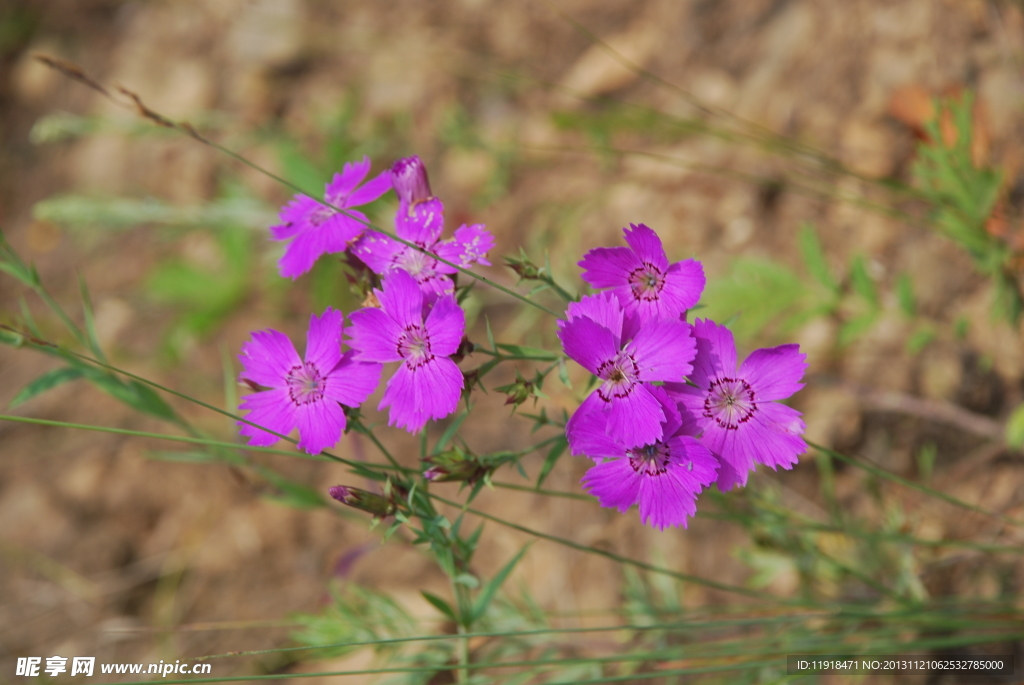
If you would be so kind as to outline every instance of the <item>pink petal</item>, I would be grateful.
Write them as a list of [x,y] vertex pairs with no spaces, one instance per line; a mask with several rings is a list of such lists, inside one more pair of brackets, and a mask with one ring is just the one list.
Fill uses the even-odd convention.
[[321,224],[320,228],[328,230],[325,240],[329,248],[325,251],[331,253],[342,252],[360,237],[369,224],[368,218],[358,210],[347,207],[340,212],[336,212]]
[[728,375],[736,371],[736,350],[732,332],[727,328],[707,319],[697,319],[693,325],[693,331],[697,346],[697,353],[693,363],[692,381],[702,388],[707,388],[710,380],[723,374]]
[[618,300],[609,293],[600,293],[582,297],[581,301],[569,303],[566,313],[568,320],[583,318],[588,318],[611,331],[615,337],[617,349],[621,340],[624,320],[624,313]]
[[465,314],[453,296],[447,295],[438,298],[425,322],[425,327],[430,340],[430,353],[440,356],[449,356],[455,353],[461,343],[465,328]]
[[389,273],[383,282],[383,292],[378,296],[384,312],[403,328],[411,324],[423,324],[423,294],[417,281],[406,271],[398,269]]
[[641,522],[663,531],[667,527],[681,526],[686,529],[688,518],[696,514],[696,494],[681,485],[669,470],[657,476],[646,476],[641,479],[638,497],[640,518]]
[[669,263],[661,241],[655,232],[644,224],[629,224],[633,230],[623,229],[625,239],[636,255],[640,262],[652,264],[664,272],[668,268]]
[[621,513],[625,513],[637,501],[641,486],[641,475],[633,469],[628,458],[623,457],[600,463],[588,470],[581,481],[586,490],[597,497],[601,507],[616,507]]
[[381,275],[388,273],[391,269],[397,255],[403,250],[407,248],[390,237],[376,231],[366,230],[362,236],[352,245],[352,252],[374,272]]
[[[351,337],[350,346],[355,353],[354,359],[358,361],[371,362],[381,362],[400,361],[402,357],[398,350],[398,343],[403,329],[382,310],[374,308],[364,308],[351,314],[352,325],[349,330]],[[380,298],[380,291],[375,291]]]
[[734,486],[745,486],[750,472],[749,470],[745,470],[741,473],[734,468],[728,461],[721,460],[718,475],[716,483],[719,491],[724,492],[731,490]]
[[490,262],[486,258],[487,252],[495,246],[495,237],[485,229],[483,224],[464,225],[454,231],[454,238],[438,243],[435,247],[436,252],[441,258],[467,268],[477,263],[490,266]]
[[806,355],[799,352],[799,345],[790,344],[771,348],[757,349],[745,360],[740,369],[740,376],[747,380],[757,393],[758,400],[775,400],[787,398],[803,388],[802,378],[807,367]]
[[333,401],[321,399],[300,405],[295,409],[296,421],[300,436],[298,447],[310,454],[317,454],[336,445],[346,425],[346,420],[343,412],[339,405]]
[[612,332],[591,319],[587,318],[577,318],[569,321],[559,321],[558,336],[567,355],[589,371],[596,375],[601,364],[615,357],[619,351],[617,342]]
[[390,170],[382,172],[348,195],[345,205],[347,207],[355,207],[367,204],[377,199],[392,188],[392,184]]
[[787,470],[797,463],[799,456],[807,451],[807,446],[802,437],[805,430],[805,425],[799,412],[787,406],[774,402],[760,403],[757,413],[751,422],[751,431],[758,448],[755,454],[755,460],[774,469],[781,467]]
[[[367,155],[362,160],[358,162],[349,162],[344,165],[342,172],[335,174],[330,182],[325,186],[325,197],[333,204],[340,206],[348,206],[345,201],[352,192],[367,175],[372,163]],[[357,205],[353,202],[352,206]]]
[[722,464],[730,467],[738,474],[742,485],[746,483],[747,474],[754,468],[757,456],[760,452],[759,436],[751,429],[752,421],[745,424],[739,429],[724,429],[712,420],[706,419],[702,421],[704,429],[700,439],[701,443],[717,456]]
[[307,338],[307,346],[305,356],[305,361],[314,365],[321,375],[325,375],[338,364],[341,358],[341,342],[343,326],[343,315],[341,311],[328,307],[321,316],[311,315]]
[[[249,412],[245,419],[269,430],[287,436],[296,425],[295,407],[286,388],[276,388],[270,390],[245,396],[239,408]],[[254,446],[268,446],[280,441],[279,436],[240,421],[238,423],[240,435],[249,438],[247,444]]]
[[661,298],[671,311],[679,313],[691,308],[698,303],[707,282],[701,262],[694,259],[688,259],[671,265],[666,275],[666,283],[661,294]]
[[285,240],[310,227],[309,219],[312,213],[322,207],[321,203],[305,195],[295,195],[286,205],[281,208],[280,215],[281,224],[269,227],[274,240]]
[[696,355],[696,343],[690,332],[688,324],[677,320],[648,321],[626,346],[639,368],[639,378],[644,381],[669,381],[680,382],[693,368],[691,363]]
[[602,409],[603,402],[593,393],[576,411],[569,420],[566,426],[566,434],[572,455],[585,455],[598,462],[605,458],[624,457],[625,450],[620,443],[607,434],[607,419]]
[[621,441],[624,447],[630,448],[653,444],[663,437],[662,424],[666,418],[661,404],[644,384],[634,386],[633,391],[624,397],[615,397],[609,403],[607,433],[613,438]]
[[324,254],[344,252],[348,245],[348,240],[359,234],[352,231],[352,225],[348,223],[339,215],[335,214],[316,227],[311,227],[297,234],[287,248],[279,263],[279,273],[284,277],[296,278],[310,270],[317,259]]
[[433,197],[427,200],[408,205],[400,205],[395,221],[397,235],[406,240],[430,249],[439,239],[444,229],[444,204],[438,199]]
[[383,367],[378,363],[366,363],[354,361],[355,351],[351,350],[344,355],[339,363],[329,374],[326,378],[324,392],[326,397],[349,407],[359,407],[377,387],[381,376]]
[[301,366],[302,363],[290,339],[282,333],[269,329],[252,333],[252,340],[243,344],[238,358],[244,367],[239,378],[250,380],[264,387],[279,387],[284,385],[286,376],[293,367]]
[[592,249],[586,253],[584,257],[578,264],[583,270],[582,278],[594,288],[612,288],[628,284],[628,276],[635,269],[641,266],[641,262],[630,249],[623,247],[616,247],[608,248],[602,247]]
[[390,407],[389,424],[404,428],[410,432],[418,432],[428,420],[444,418],[454,412],[457,407],[463,385],[463,375],[454,362],[445,358],[436,358],[430,362],[420,365],[414,369],[403,363],[388,382],[379,410]]

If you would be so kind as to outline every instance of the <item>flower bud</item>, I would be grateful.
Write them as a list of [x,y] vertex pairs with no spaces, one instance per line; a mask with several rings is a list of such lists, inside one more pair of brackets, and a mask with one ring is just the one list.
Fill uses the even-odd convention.
[[491,470],[472,455],[457,446],[429,457],[423,460],[428,467],[424,472],[424,477],[431,482],[474,482]]
[[527,380],[522,377],[517,370],[516,373],[516,382],[495,388],[496,391],[507,394],[506,405],[511,404],[517,407],[522,404],[528,399],[533,397],[535,405],[537,398],[542,397],[541,388],[544,378],[538,371],[533,380]]
[[385,497],[356,488],[342,485],[330,487],[328,492],[332,498],[351,507],[365,511],[379,517],[387,516],[393,514],[396,509],[395,504]]
[[504,257],[507,266],[517,273],[521,280],[538,280],[542,275],[542,269],[534,264],[525,254],[521,254],[520,258]]
[[465,357],[473,352],[476,346],[464,335],[455,353],[450,358],[457,363],[461,362]]
[[392,165],[391,174],[393,186],[402,204],[411,205],[429,199],[432,195],[426,170],[422,162],[418,156],[413,156],[399,159]]

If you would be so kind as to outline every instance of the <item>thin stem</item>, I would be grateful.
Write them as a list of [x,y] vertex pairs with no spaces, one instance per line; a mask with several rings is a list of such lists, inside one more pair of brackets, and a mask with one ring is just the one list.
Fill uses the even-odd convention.
[[[314,455],[265,447],[248,446],[230,442],[187,436],[181,436],[86,424],[11,415],[0,414],[0,421],[5,421],[84,430],[122,435],[171,441],[219,448],[288,456],[311,460],[341,463],[356,468],[390,470],[396,468],[383,465],[363,464],[325,453]],[[408,470],[401,467],[396,467],[403,470]]]
[[[83,354],[72,351],[50,342],[25,333],[1,323],[0,328],[13,332],[22,337],[31,344],[63,355],[70,356],[132,379],[232,419],[260,429],[297,446],[297,440],[262,426],[245,418],[163,385],[110,364],[102,362]],[[414,472],[417,470],[401,466],[379,442],[374,435],[358,422],[353,420],[353,428],[369,436],[374,441],[396,469],[406,473]],[[356,467],[366,467],[369,465],[348,461],[328,451],[321,451],[321,455],[330,460]]]
[[852,458],[817,444],[808,441],[808,445],[830,456],[855,466],[879,477],[905,486],[959,507],[1014,526],[1024,526],[1024,521],[1012,518],[963,501],[951,495],[903,478],[869,462]]
[[[178,131],[197,141],[222,153],[294,191],[315,199],[318,193],[311,193],[292,182],[266,169],[238,153],[205,137],[191,123],[175,121],[148,107],[137,94],[123,87],[116,88],[119,93],[130,99],[131,103],[121,100],[89,76],[78,66],[65,61],[42,55],[36,55],[36,59],[47,66],[98,92],[118,106],[133,110],[140,116],[161,127]],[[389,237],[405,246],[428,255],[432,258],[470,277],[557,318],[559,314],[523,295],[471,271],[389,231],[378,226],[324,200],[315,200],[321,204],[371,229]]]

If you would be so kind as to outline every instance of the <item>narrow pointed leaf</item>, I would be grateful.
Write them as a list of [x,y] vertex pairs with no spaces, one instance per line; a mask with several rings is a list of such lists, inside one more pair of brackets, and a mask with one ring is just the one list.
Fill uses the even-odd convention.
[[9,405],[10,408],[14,408],[51,389],[70,381],[78,379],[83,376],[82,372],[78,369],[67,367],[52,370],[35,379],[22,389],[13,399]]
[[468,620],[467,627],[471,625],[485,613],[497,592],[529,548],[529,543],[521,549],[517,555],[502,568],[489,582],[485,584],[473,604]]
[[559,458],[561,457],[568,445],[567,441],[564,435],[560,435],[558,440],[552,446],[548,452],[538,478],[536,487],[539,489],[556,464]]
[[434,594],[424,590],[421,590],[421,595],[433,606],[449,619],[457,623],[458,621],[454,611],[448,602]]

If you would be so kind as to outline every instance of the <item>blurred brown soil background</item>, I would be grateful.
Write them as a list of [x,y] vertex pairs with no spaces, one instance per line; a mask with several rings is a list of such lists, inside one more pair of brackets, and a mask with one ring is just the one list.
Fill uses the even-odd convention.
[[[661,143],[640,131],[624,132],[615,143],[684,161],[682,165],[639,156],[599,160],[582,132],[556,127],[552,113],[600,111],[600,95],[690,117],[694,111],[677,92],[624,68],[559,14],[563,11],[634,62],[704,102],[834,155],[865,178],[908,179],[915,143],[913,130],[893,116],[892,98],[901,88],[973,90],[983,104],[988,163],[1014,169],[1022,150],[1024,19],[1019,3],[978,0],[648,0],[643,2],[450,0],[376,3],[308,0],[113,1],[7,0],[0,9],[0,228],[68,310],[78,313],[78,274],[90,285],[101,339],[115,364],[218,405],[223,403],[221,350],[234,355],[251,330],[274,326],[301,342],[313,303],[303,280],[283,290],[271,285],[278,247],[257,238],[258,273],[244,299],[213,333],[182,342],[177,362],[157,354],[175,311],[146,297],[140,286],[160,260],[179,259],[212,270],[221,269],[212,226],[174,233],[144,225],[127,230],[75,229],[33,218],[33,204],[57,193],[160,199],[191,207],[214,199],[220,179],[235,178],[274,209],[291,195],[275,183],[183,137],[129,135],[112,128],[68,142],[34,146],[28,132],[40,117],[62,111],[133,125],[133,116],[31,59],[38,51],[73,61],[104,83],[122,83],[170,118],[216,120],[212,136],[277,172],[279,156],[257,133],[283,129],[313,153],[323,141],[317,124],[353,95],[359,99],[352,135],[370,137],[380,121],[403,135],[372,152],[375,172],[401,154],[421,154],[454,226],[468,219],[485,223],[499,238],[492,262],[523,247],[538,260],[547,249],[557,278],[580,288],[575,262],[592,246],[621,244],[621,227],[642,221],[661,233],[672,260],[698,256],[712,281],[738,256],[765,257],[800,270],[796,231],[805,220],[816,225],[832,264],[862,253],[882,293],[891,293],[898,273],[911,274],[921,311],[940,322],[969,321],[965,338],[942,337],[914,357],[903,350],[910,331],[891,300],[868,335],[840,351],[836,322],[821,317],[784,339],[758,339],[756,346],[798,341],[810,355],[809,385],[793,402],[806,415],[809,437],[912,478],[921,446],[936,444],[935,486],[990,509],[1020,514],[1024,493],[1022,461],[989,436],[899,405],[904,395],[962,409],[1000,424],[1020,400],[1024,360],[1019,331],[990,315],[992,288],[961,249],[934,233],[850,203],[809,196],[687,168],[696,162],[776,178],[788,168],[786,158],[704,135]],[[168,444],[91,432],[0,422],[0,682],[12,678],[17,656],[94,655],[101,662],[148,662],[286,645],[288,629],[260,624],[321,608],[334,575],[392,594],[419,617],[438,619],[418,590],[447,594],[446,580],[426,555],[395,540],[383,545],[364,517],[290,509],[265,499],[266,485],[222,466],[160,462],[144,455]],[[751,574],[734,550],[750,541],[735,526],[708,520],[660,533],[595,504],[494,490],[482,494],[477,506],[538,530],[642,559],[727,583],[744,583]],[[621,568],[543,541],[532,548],[508,587],[525,584],[542,607],[553,612],[595,611],[619,606]],[[80,381],[62,386],[14,410],[26,416],[141,430],[167,430]],[[931,594],[994,597],[1024,583],[1024,570],[979,567],[970,553],[949,553],[915,570]],[[915,535],[1023,542],[990,522],[895,488],[890,496],[912,514]],[[509,415],[500,395],[485,397],[463,433],[476,451],[524,447],[527,421]],[[499,293],[481,294],[499,338],[556,346],[553,321],[528,315]],[[491,149],[515,150],[506,192],[475,203],[501,163],[491,151],[452,144],[440,134],[453,111],[464,111]],[[813,515],[822,510],[811,456],[792,472],[756,476],[779,484],[787,506]],[[0,348],[0,406],[54,362],[33,352]],[[527,537],[489,523],[475,568],[487,578],[516,553]],[[341,468],[279,457],[264,461],[318,490],[352,480]],[[869,511],[862,473],[843,469],[836,481],[840,502],[852,512]],[[587,464],[566,456],[547,482],[551,488],[574,491]],[[175,400],[174,406],[204,429],[231,440],[228,420]],[[23,289],[7,277],[0,280],[1,318],[12,321]],[[416,460],[415,442],[385,426],[379,433],[411,466]],[[688,585],[683,600],[691,608],[735,599]],[[346,435],[336,453],[378,461],[371,444]],[[838,193],[872,195],[872,183],[848,176],[835,185]],[[549,407],[573,408],[575,399],[551,377]],[[214,677],[258,667],[233,659],[213,661]],[[367,653],[305,668],[352,668],[371,663]],[[768,589],[792,594],[799,578],[783,572]],[[37,300],[29,299],[46,330],[58,331]],[[535,477],[544,456],[532,454],[523,464]],[[510,272],[494,267],[486,274],[511,285]],[[490,387],[511,381],[509,368],[492,378]]]

